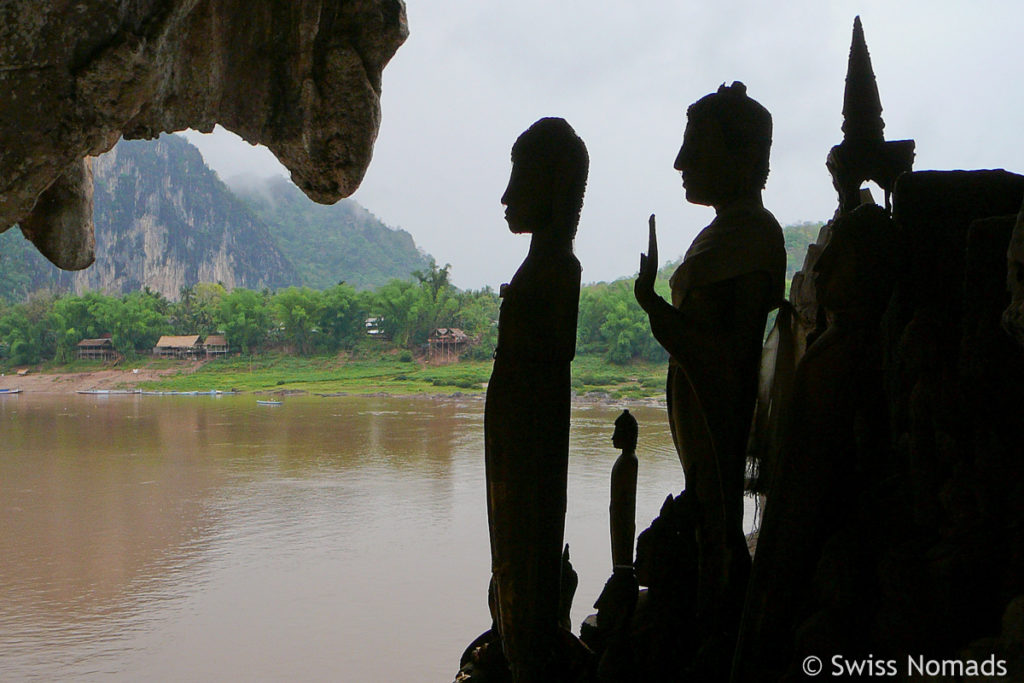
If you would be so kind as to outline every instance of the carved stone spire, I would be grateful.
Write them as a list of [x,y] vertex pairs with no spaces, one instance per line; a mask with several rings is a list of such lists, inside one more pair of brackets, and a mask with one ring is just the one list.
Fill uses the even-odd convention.
[[882,108],[876,82],[859,15],[854,20],[853,33],[846,79],[843,110],[844,121],[842,128],[845,140],[882,142],[884,125],[881,115]]

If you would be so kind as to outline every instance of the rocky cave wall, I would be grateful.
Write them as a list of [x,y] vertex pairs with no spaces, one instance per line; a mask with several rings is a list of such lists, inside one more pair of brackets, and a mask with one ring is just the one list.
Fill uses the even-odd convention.
[[317,202],[332,203],[356,190],[370,161],[380,122],[381,71],[409,33],[402,0],[267,0],[253,4],[244,0],[49,0],[11,0],[0,5],[0,137],[0,232],[16,224],[46,257],[64,269],[83,269],[93,262],[92,187],[89,157],[108,151],[119,138],[149,138],[188,127],[209,133],[217,123],[254,144],[265,144],[289,170],[296,185]]

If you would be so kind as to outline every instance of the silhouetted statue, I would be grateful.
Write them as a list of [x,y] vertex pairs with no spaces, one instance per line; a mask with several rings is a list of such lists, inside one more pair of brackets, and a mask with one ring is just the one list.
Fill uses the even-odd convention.
[[794,330],[797,360],[826,326],[823,310],[819,304],[815,284],[815,262],[829,242],[833,221],[844,214],[851,212],[863,203],[873,203],[868,190],[861,185],[868,180],[876,181],[884,192],[884,206],[888,211],[895,182],[900,175],[912,170],[916,145],[913,140],[888,141],[884,140],[884,122],[881,116],[882,108],[877,84],[860,19],[855,17],[844,92],[843,115],[843,141],[829,150],[826,165],[837,193],[839,202],[834,218],[822,228],[814,245],[809,246],[802,268],[793,277],[789,297],[796,315]]
[[635,284],[635,297],[649,316],[653,334],[670,355],[667,395],[673,437],[685,472],[687,493],[695,499],[699,556],[697,619],[707,645],[704,657],[720,663],[728,660],[751,561],[742,529],[746,445],[757,391],[761,349],[767,314],[783,300],[786,257],[780,226],[762,204],[761,192],[767,179],[772,126],[770,112],[746,95],[745,85],[737,82],[697,101],[688,109],[688,123],[674,167],[681,172],[688,202],[715,207],[716,219],[697,236],[671,280],[673,303],[668,303],[653,291],[658,265],[654,216],[650,222],[650,245]]
[[869,203],[835,220],[831,239],[815,266],[819,301],[827,314],[828,326],[802,357],[795,374],[789,416],[766,505],[737,648],[734,681],[778,681],[788,666],[801,660],[792,658],[796,626],[809,617],[810,588],[827,534],[842,526],[844,519],[857,504],[855,492],[867,477],[881,471],[889,434],[883,384],[880,322],[894,284],[893,223],[884,208]]
[[578,585],[578,575],[571,563],[569,549],[569,545],[565,543],[561,559],[561,570],[559,600],[559,616],[558,621],[560,628],[567,632],[571,632],[571,612],[572,604]]
[[489,612],[492,620],[491,627],[472,642],[464,651],[460,659],[460,668],[454,683],[509,683],[511,678],[501,645],[497,627],[497,609],[493,575],[489,581],[487,594]]
[[520,136],[512,149],[512,175],[501,201],[506,207],[505,217],[512,232],[532,234],[529,254],[510,282],[502,287],[497,349],[486,398],[485,437],[488,512],[498,631],[515,682],[571,681],[557,666],[573,659],[564,652],[572,634],[560,629],[560,582],[566,498],[571,390],[569,365],[574,357],[581,268],[573,253],[573,241],[580,216],[588,168],[586,146],[563,119],[545,117]]
[[634,675],[632,681],[673,681],[681,679],[681,674],[688,668],[699,634],[692,621],[697,581],[696,514],[693,498],[685,489],[676,497],[668,496],[661,508],[659,515],[639,536],[636,543],[635,572],[638,584],[647,588],[640,592],[634,612],[631,657]]
[[913,140],[886,142],[883,136],[884,123],[881,117],[882,108],[876,81],[859,16],[854,19],[853,35],[848,63],[843,109],[844,120],[843,127],[844,141],[831,149],[826,162],[839,196],[841,214],[852,211],[862,204],[861,185],[866,180],[875,180],[885,192],[885,209],[891,209],[890,198],[896,180],[902,173],[910,171],[913,163],[915,144]]
[[[492,627],[475,639],[465,650],[460,660],[460,669],[455,683],[505,683],[513,679],[503,652],[497,626],[497,609],[493,576],[488,586],[488,605],[492,620]],[[571,627],[570,615],[572,603],[578,584],[578,576],[570,562],[569,544],[565,544],[561,559],[561,585],[558,610],[560,630],[558,634],[563,642],[562,653],[565,658],[560,667],[554,667],[565,680],[589,681],[584,672],[590,672],[592,658],[570,633]]]
[[626,408],[616,420],[612,439],[614,447],[623,450],[612,468],[609,512],[610,518],[610,530],[613,570],[624,569],[633,570],[633,553],[635,533],[636,495],[638,464],[636,449],[638,434],[638,423]]
[[[844,96],[843,142],[831,149],[826,164],[838,193],[839,208],[807,255],[803,270],[794,277],[790,297],[797,314],[795,337],[804,339],[804,351],[792,376],[778,452],[768,454],[761,466],[767,499],[735,657],[734,681],[777,681],[798,662],[801,649],[823,647],[824,638],[844,631],[834,614],[813,616],[819,624],[829,623],[812,647],[800,642],[799,626],[812,618],[811,588],[830,533],[842,527],[873,478],[880,479],[887,456],[889,428],[885,408],[881,322],[896,280],[896,227],[890,216],[890,198],[899,176],[912,169],[915,141],[885,142],[880,99],[859,16],[854,22]],[[885,207],[877,206],[861,186],[866,180],[876,180],[885,192]],[[852,562],[844,563],[850,573],[857,571]]]
[[639,586],[634,572],[633,553],[635,530],[636,490],[638,463],[635,452],[638,434],[638,423],[627,409],[616,419],[612,440],[615,447],[623,450],[611,470],[610,530],[613,573],[594,606],[598,609],[596,620],[599,641],[603,651],[597,674],[601,681],[632,681],[635,673],[631,649],[631,623],[638,596]]

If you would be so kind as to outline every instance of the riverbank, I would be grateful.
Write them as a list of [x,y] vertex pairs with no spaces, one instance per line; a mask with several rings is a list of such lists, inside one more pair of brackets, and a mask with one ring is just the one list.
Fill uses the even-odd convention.
[[[452,395],[484,396],[491,369],[492,361],[466,361],[445,365],[430,365],[392,354],[354,358],[346,355],[305,357],[269,354],[264,356],[236,357],[205,361],[146,360],[123,363],[117,367],[97,361],[79,361],[66,365],[49,365],[20,369],[28,372],[19,375],[16,368],[9,368],[0,379],[0,389],[15,389],[35,393],[67,394],[85,390],[137,389],[159,391],[202,391],[217,390],[259,394],[368,395],[409,396]],[[623,366],[610,365],[598,356],[579,356],[573,364],[573,389],[580,400],[663,400],[665,365],[656,363],[639,363]]]
[[163,378],[180,373],[180,369],[166,368],[159,369],[151,368],[119,369],[109,368],[101,368],[94,370],[81,370],[68,372],[42,371],[30,371],[23,375],[5,373],[0,379],[0,389],[19,389],[26,393],[70,394],[91,389],[104,390],[141,388],[141,384],[159,383]]

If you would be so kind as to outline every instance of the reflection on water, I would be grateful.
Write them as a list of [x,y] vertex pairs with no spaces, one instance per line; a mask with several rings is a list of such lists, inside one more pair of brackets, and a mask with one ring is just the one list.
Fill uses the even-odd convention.
[[[482,401],[466,399],[294,398],[275,408],[257,406],[252,397],[21,396],[0,400],[0,680],[302,680],[449,681],[463,647],[490,624],[485,601],[489,559],[484,498]],[[574,410],[566,535],[580,579],[573,617],[578,626],[610,572],[607,525],[608,473],[617,453],[609,445],[616,408],[585,405]],[[637,526],[646,526],[667,494],[682,488],[682,476],[661,408],[633,407],[641,426]]]

